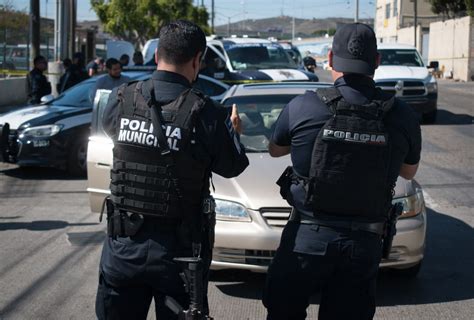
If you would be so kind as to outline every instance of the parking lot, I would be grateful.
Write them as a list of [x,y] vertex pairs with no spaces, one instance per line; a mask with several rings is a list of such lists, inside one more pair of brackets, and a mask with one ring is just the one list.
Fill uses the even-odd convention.
[[[14,165],[0,164],[0,319],[95,319],[94,309],[101,244],[105,236],[105,223],[98,223],[98,215],[90,213],[85,179],[75,179],[60,171],[49,169],[21,169]],[[379,275],[376,319],[471,319],[474,311],[474,252],[471,246],[474,241],[474,123],[474,84],[441,80],[439,84],[438,119],[434,125],[422,125],[423,143],[422,161],[416,178],[424,189],[428,213],[428,231],[426,256],[420,273],[416,279],[405,279],[384,271]],[[217,319],[265,319],[265,311],[260,301],[265,275],[226,270],[213,273],[209,290],[211,313]],[[317,319],[318,298],[314,296],[308,319]],[[330,81],[328,72],[319,72],[320,81]],[[151,312],[148,318],[155,319]]]

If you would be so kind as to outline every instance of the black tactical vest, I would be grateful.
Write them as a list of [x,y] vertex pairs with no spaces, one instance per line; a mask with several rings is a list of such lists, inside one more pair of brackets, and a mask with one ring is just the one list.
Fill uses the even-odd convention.
[[[111,173],[111,198],[117,208],[122,210],[167,218],[182,219],[192,214],[200,213],[203,189],[207,184],[207,165],[194,156],[193,151],[195,141],[193,135],[197,115],[206,103],[206,99],[199,93],[191,89],[185,91],[174,101],[166,105],[161,106],[157,104],[153,96],[153,86],[151,80],[143,82],[134,82],[121,86],[118,91],[119,107],[116,135],[114,139],[113,160],[113,169]],[[151,108],[158,108],[163,132],[168,143],[170,154],[162,155],[158,137],[152,122]]]
[[385,101],[381,100],[382,95],[381,91],[377,91],[375,99],[366,105],[353,105],[346,102],[336,88],[326,88],[317,90],[318,97],[326,104],[333,115],[325,124],[320,131],[315,141],[312,154],[307,193],[306,203],[312,205],[315,214],[345,216],[364,219],[380,219],[386,215],[391,205],[393,185],[389,182],[389,174],[391,142],[384,125],[384,117],[394,104],[394,98]]

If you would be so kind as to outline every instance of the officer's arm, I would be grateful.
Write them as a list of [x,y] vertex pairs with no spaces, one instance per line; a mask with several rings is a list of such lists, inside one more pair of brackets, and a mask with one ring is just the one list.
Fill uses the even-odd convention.
[[404,178],[408,180],[409,180],[413,179],[416,173],[419,166],[419,163],[412,165],[404,163],[405,164],[402,164],[399,175]]
[[231,119],[231,109],[220,106],[214,106],[212,111],[217,116],[214,135],[211,132],[211,138],[213,151],[212,171],[226,178],[229,178],[237,176],[245,170],[249,163],[249,161],[246,155],[244,146],[240,142],[240,137],[234,130]]
[[[418,168],[421,155],[422,140],[421,135],[421,130],[418,119],[414,116],[413,112],[409,112],[408,117],[408,121],[405,122],[407,126],[406,129],[406,135],[409,145],[409,150],[401,167],[399,175],[404,178],[409,180],[413,179],[416,173]],[[404,110],[412,110],[408,108]]]
[[279,157],[284,156],[290,153],[291,149],[291,147],[289,146],[280,146],[271,141],[269,145],[269,154],[273,157]]
[[289,126],[289,106],[287,105],[282,111],[279,116],[275,124],[275,129],[268,147],[269,149],[269,154],[273,157],[279,157],[287,155],[291,152],[291,138]]
[[115,134],[116,130],[117,120],[118,108],[117,89],[119,88],[114,88],[112,92],[110,93],[106,107],[105,107],[102,119],[102,124],[103,128],[107,135],[111,137]]

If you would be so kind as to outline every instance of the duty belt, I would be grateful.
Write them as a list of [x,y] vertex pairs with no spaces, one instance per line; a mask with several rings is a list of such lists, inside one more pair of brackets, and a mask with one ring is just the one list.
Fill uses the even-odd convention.
[[119,197],[112,195],[111,194],[110,198],[114,204],[119,205],[123,205],[138,208],[144,210],[148,210],[152,211],[154,215],[160,215],[156,212],[159,212],[164,215],[168,212],[168,205],[166,204],[161,204],[146,202],[139,201],[123,198],[125,197]]
[[297,213],[293,210],[290,216],[290,221],[298,221],[302,224],[309,224],[323,226],[327,227],[340,228],[348,229],[354,231],[362,231],[374,233],[380,235],[384,234],[385,222],[375,222],[371,223],[367,222],[363,222],[344,220],[332,220],[320,219],[312,217],[306,215],[302,215]]

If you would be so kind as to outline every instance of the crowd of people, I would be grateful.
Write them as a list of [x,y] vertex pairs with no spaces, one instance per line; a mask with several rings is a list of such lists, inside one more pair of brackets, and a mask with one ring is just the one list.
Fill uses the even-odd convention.
[[[128,82],[130,79],[122,74],[122,70],[124,66],[128,66],[130,62],[130,57],[126,54],[121,55],[118,60],[114,58],[105,59],[98,56],[86,64],[84,55],[79,51],[73,55],[72,59],[66,58],[61,61],[64,72],[61,76],[56,86],[57,93],[59,94],[79,83],[93,76],[102,76],[96,83],[96,87],[94,92],[100,89],[112,89],[120,84]],[[28,103],[33,104],[40,103],[43,96],[48,95],[52,93],[51,84],[43,73],[47,70],[48,64],[46,57],[40,55],[34,58],[34,68],[28,73],[27,80],[27,87]],[[132,57],[133,66],[144,66],[144,59],[142,53],[137,50]]]

